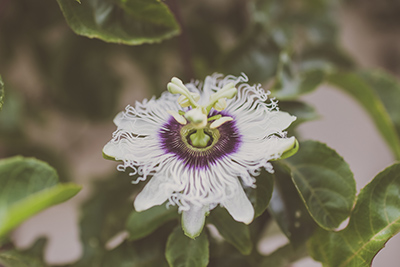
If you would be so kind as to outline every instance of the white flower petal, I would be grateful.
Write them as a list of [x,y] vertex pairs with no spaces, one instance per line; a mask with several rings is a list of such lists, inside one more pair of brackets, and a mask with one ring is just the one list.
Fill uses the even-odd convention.
[[202,207],[196,206],[191,204],[189,210],[185,211],[182,212],[182,227],[184,231],[187,236],[193,239],[200,235],[204,226],[206,213],[208,212],[208,208],[204,206]]
[[163,204],[172,194],[172,190],[162,186],[168,178],[161,176],[153,176],[149,181],[141,192],[137,196],[134,202],[134,206],[136,211],[140,212],[148,209],[154,206]]
[[148,138],[144,138],[128,139],[123,137],[117,138],[119,139],[112,140],[105,145],[103,149],[103,153],[117,160],[122,160],[124,161],[129,160],[133,160],[138,163],[141,163],[147,161],[152,158],[155,159],[161,155],[163,151],[159,149],[155,140]]
[[149,119],[139,118],[128,118],[124,116],[117,116],[119,117],[114,120],[118,123],[118,129],[122,129],[133,134],[144,136],[153,134],[158,130],[160,126],[159,127],[160,124],[154,121]]
[[247,224],[251,223],[254,217],[254,209],[251,203],[247,197],[242,187],[241,187],[238,182],[237,190],[235,194],[229,199],[225,200],[222,204],[228,211],[235,220]]
[[124,116],[124,112],[119,112],[115,117],[113,121],[116,126],[118,126],[123,118]]
[[104,147],[103,150],[103,154],[104,154],[110,157],[115,158],[117,157],[119,151],[118,148],[119,147],[118,143],[112,140],[113,141],[109,141]]
[[296,117],[286,112],[278,111],[274,111],[276,112],[271,112],[270,118],[268,120],[269,128],[274,129],[278,129],[281,131],[286,129],[290,126],[292,122],[296,120]]
[[260,110],[248,112],[241,111],[237,110],[239,111],[232,112],[237,115],[235,119],[240,130],[245,137],[255,139],[262,139],[266,136],[276,133],[280,133],[290,126],[290,124],[297,118],[285,112],[277,111],[269,112],[264,110]]

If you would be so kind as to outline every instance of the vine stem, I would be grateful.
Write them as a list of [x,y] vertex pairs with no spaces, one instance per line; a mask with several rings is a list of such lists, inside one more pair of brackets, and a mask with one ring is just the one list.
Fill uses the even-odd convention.
[[179,50],[180,56],[184,69],[185,80],[188,81],[194,78],[195,73],[194,71],[192,59],[192,54],[190,46],[189,36],[188,36],[186,28],[183,22],[180,8],[177,0],[167,0],[166,3],[175,17],[181,29],[181,33],[178,38],[179,46]]

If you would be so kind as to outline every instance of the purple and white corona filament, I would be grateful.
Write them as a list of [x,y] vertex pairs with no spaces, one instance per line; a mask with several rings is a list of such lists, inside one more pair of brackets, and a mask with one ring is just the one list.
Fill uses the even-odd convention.
[[150,180],[135,199],[134,206],[137,211],[142,211],[167,202],[171,205],[177,205],[182,213],[182,225],[186,234],[191,237],[196,237],[203,228],[206,214],[218,205],[224,206],[235,220],[248,224],[254,219],[254,209],[242,188],[247,187],[255,187],[255,178],[261,167],[273,173],[272,165],[268,161],[279,159],[284,153],[293,149],[297,145],[294,137],[287,138],[285,130],[296,118],[278,110],[276,101],[268,98],[269,92],[265,92],[259,85],[249,86],[245,75],[238,77],[215,74],[206,78],[204,83],[196,82],[185,84],[175,77],[168,85],[168,92],[163,93],[159,99],[152,98],[136,104],[135,108],[128,106],[125,111],[118,114],[114,120],[118,128],[114,133],[112,139],[103,149],[104,154],[122,162],[118,167],[121,172],[130,167],[132,176],[138,174],[139,178],[135,182]]

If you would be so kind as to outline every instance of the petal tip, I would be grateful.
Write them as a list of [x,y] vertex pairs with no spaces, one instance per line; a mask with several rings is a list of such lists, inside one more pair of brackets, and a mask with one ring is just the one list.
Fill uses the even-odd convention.
[[200,235],[204,227],[205,221],[205,215],[208,209],[205,207],[198,207],[191,205],[190,209],[187,211],[183,211],[182,214],[182,228],[186,236],[187,236],[192,239],[194,239]]

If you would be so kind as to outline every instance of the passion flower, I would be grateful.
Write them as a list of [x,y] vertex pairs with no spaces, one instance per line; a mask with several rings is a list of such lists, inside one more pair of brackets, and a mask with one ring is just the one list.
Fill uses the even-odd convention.
[[218,205],[224,206],[236,221],[248,224],[254,219],[254,209],[243,188],[248,187],[255,187],[255,177],[262,167],[273,173],[270,161],[278,159],[286,152],[295,149],[297,141],[294,137],[287,137],[285,130],[296,118],[288,113],[279,111],[276,100],[267,98],[270,93],[263,90],[260,85],[251,86],[246,83],[249,79],[244,75],[238,77],[216,74],[206,77],[204,83],[196,82],[184,84],[177,78],[173,78],[167,87],[169,92],[164,92],[159,99],[153,98],[136,104],[135,108],[130,106],[116,116],[114,122],[118,128],[113,134],[113,139],[102,149],[105,155],[122,162],[118,167],[119,171],[131,170],[131,175],[140,175],[133,183],[149,180],[142,191],[138,194],[133,205],[138,212],[166,202],[178,206],[182,216],[182,224],[185,234],[193,238],[200,234],[204,225],[206,215]]

